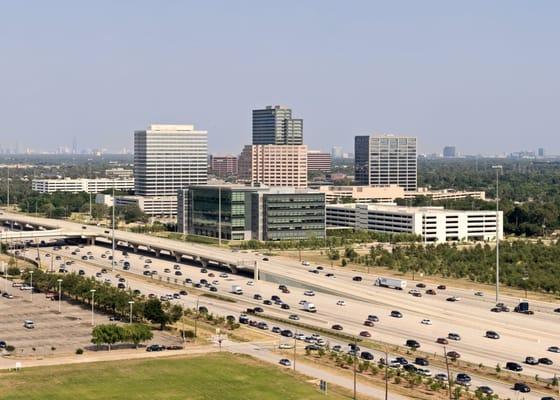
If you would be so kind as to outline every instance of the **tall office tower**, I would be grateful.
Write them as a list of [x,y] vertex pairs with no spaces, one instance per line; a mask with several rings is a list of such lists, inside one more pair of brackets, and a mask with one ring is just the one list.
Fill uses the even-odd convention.
[[538,148],[538,157],[542,158],[545,157],[545,149],[543,148]]
[[307,154],[307,168],[308,172],[322,172],[327,173],[331,172],[332,157],[330,153],[322,152],[319,150],[309,150]]
[[413,191],[417,190],[417,139],[414,137],[399,137],[391,135],[370,137],[369,150],[369,186],[382,186],[394,184],[404,188],[407,191]]
[[354,151],[354,181],[356,185],[369,185],[369,146],[370,136],[355,136]]
[[342,147],[338,146],[333,146],[331,152],[332,158],[335,159],[339,159],[343,158],[343,151]]
[[448,158],[453,158],[457,156],[456,147],[454,146],[445,146],[443,149],[443,157]]
[[238,173],[238,160],[237,156],[231,155],[220,156],[212,155],[210,158],[210,168],[212,172],[216,175],[220,177],[236,176]]
[[261,184],[269,186],[276,186],[307,187],[307,145],[246,145],[239,158],[239,178],[253,184]]
[[298,145],[303,144],[303,119],[292,119],[292,109],[286,107],[285,106],[268,106],[264,109],[252,110],[253,138],[252,144]]
[[207,184],[208,131],[195,130],[193,125],[151,125],[148,130],[134,132],[134,164],[135,194],[142,196],[176,196],[178,189],[192,184]]

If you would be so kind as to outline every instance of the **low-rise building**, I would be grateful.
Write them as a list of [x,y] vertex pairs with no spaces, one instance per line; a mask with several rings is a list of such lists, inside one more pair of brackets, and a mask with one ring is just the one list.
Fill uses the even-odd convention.
[[32,179],[32,190],[41,193],[67,192],[72,193],[84,192],[91,193],[97,193],[114,188],[119,191],[128,191],[134,189],[134,178],[117,179],[99,178],[95,179],[79,178],[75,179],[69,178],[65,178],[61,179]]
[[317,172],[330,173],[332,164],[332,157],[330,153],[322,152],[319,150],[309,150],[307,153],[307,168],[308,172]]
[[115,196],[115,202],[117,207],[121,206],[134,205],[139,207],[143,212],[149,216],[165,219],[166,218],[172,218],[176,216],[177,208],[177,196]]
[[238,160],[237,156],[232,155],[220,156],[215,155],[211,155],[210,160],[210,169],[216,176],[223,177],[236,176],[238,173]]
[[326,206],[326,221],[327,227],[346,227],[386,233],[407,233],[419,235],[426,241],[433,242],[460,241],[465,240],[472,241],[495,240],[497,231],[500,238],[503,238],[503,212],[499,212],[496,222],[496,211],[475,211],[451,210],[440,207],[405,207],[392,204],[335,204]]
[[177,223],[179,232],[229,240],[295,240],[325,236],[325,206],[324,193],[306,189],[260,187],[237,185],[205,185],[203,186],[191,186],[185,189],[180,189],[178,195]]

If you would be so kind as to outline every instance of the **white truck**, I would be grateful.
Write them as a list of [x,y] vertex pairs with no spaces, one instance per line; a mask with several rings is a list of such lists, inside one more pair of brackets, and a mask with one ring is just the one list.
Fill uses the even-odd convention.
[[237,285],[232,285],[231,292],[231,293],[239,295],[241,295],[243,294],[243,290],[242,290],[241,286]]
[[309,312],[313,313],[317,312],[317,308],[316,307],[313,303],[307,301],[302,304],[303,308],[303,310]]
[[374,285],[377,286],[391,288],[399,290],[403,290],[405,289],[407,285],[407,281],[405,280],[391,278],[379,277],[375,280]]

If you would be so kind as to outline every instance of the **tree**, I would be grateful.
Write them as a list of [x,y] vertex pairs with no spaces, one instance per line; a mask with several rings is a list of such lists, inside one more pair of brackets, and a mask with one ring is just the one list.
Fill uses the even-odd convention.
[[99,346],[101,344],[107,344],[110,352],[111,347],[114,343],[121,342],[125,336],[125,333],[122,327],[120,327],[114,324],[103,324],[97,326],[93,328],[92,333],[92,337],[91,342]]
[[140,343],[153,339],[153,334],[149,326],[142,324],[131,324],[133,325],[128,325],[123,328],[125,332],[125,339],[131,341],[137,348]]
[[136,205],[127,205],[125,206],[117,206],[116,211],[120,216],[121,214],[127,223],[136,222],[147,222],[149,219],[147,215]]
[[165,325],[169,322],[169,317],[163,308],[160,300],[156,298],[148,300],[145,305],[144,314],[145,318],[152,322],[160,325],[160,329],[163,330],[165,329]]

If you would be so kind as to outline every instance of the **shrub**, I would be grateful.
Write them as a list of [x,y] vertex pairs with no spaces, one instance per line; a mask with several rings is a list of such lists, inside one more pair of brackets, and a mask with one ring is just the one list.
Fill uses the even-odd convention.
[[82,348],[78,348],[77,350],[76,348],[75,354],[79,355],[83,354],[84,350]]

